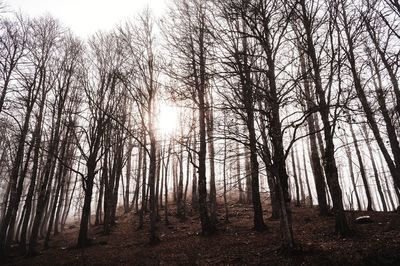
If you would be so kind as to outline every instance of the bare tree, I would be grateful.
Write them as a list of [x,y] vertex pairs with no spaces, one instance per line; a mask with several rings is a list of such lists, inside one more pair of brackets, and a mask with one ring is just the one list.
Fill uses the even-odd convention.
[[[326,178],[332,197],[334,213],[335,213],[335,231],[342,236],[348,235],[349,231],[344,211],[342,196],[342,192],[339,181],[337,166],[335,159],[334,134],[336,124],[338,100],[336,104],[334,121],[330,119],[332,100],[332,74],[328,78],[326,87],[324,89],[322,74],[323,66],[317,53],[315,37],[316,32],[315,28],[316,26],[315,15],[321,7],[318,2],[316,5],[308,6],[305,1],[299,1],[296,13],[302,25],[304,47],[304,51],[310,59],[312,68],[312,74],[315,87],[315,91],[319,105],[318,110],[322,120],[325,144],[324,157],[324,165]],[[333,48],[334,28],[333,19],[335,15],[331,6],[326,6],[327,12],[326,11],[327,27],[326,35]],[[332,55],[330,60],[335,60],[336,50],[331,50]],[[326,65],[332,69],[332,61]],[[337,99],[340,99],[340,89],[338,92]],[[339,61],[337,64],[341,64]]]
[[184,84],[184,88],[188,90],[189,94],[183,93],[186,98],[192,100],[196,105],[198,112],[199,148],[196,152],[198,157],[198,188],[199,210],[202,229],[202,233],[206,235],[213,234],[216,230],[215,225],[209,216],[207,205],[206,166],[207,142],[206,143],[207,131],[206,121],[207,109],[206,103],[207,87],[209,85],[208,60],[209,52],[210,30],[208,26],[207,15],[209,5],[208,1],[190,0],[192,1],[183,1],[177,0],[173,9],[171,11],[171,16],[174,17],[172,25],[169,25],[170,34],[167,36],[169,43],[175,47],[180,57],[178,63],[181,68],[180,72],[172,74]]
[[0,114],[3,109],[5,101],[6,95],[12,85],[11,80],[17,69],[18,64],[26,53],[26,49],[28,44],[29,30],[29,22],[19,14],[10,18],[0,18],[0,35],[1,33],[0,42],[0,72],[2,84],[2,88],[0,94]]

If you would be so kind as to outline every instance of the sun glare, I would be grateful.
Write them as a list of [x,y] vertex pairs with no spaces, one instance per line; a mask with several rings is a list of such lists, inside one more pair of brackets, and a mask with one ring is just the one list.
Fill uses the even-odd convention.
[[178,110],[176,107],[169,105],[165,103],[161,103],[159,107],[159,112],[157,118],[157,128],[160,134],[163,135],[171,135],[178,130],[178,119],[179,113],[178,115]]

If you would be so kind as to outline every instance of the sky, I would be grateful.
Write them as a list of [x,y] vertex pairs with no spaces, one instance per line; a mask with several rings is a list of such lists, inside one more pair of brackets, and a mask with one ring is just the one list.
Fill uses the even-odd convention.
[[83,37],[87,37],[99,30],[108,30],[113,28],[117,24],[133,16],[148,6],[153,10],[156,15],[161,15],[165,9],[167,0],[4,0],[9,9],[16,11],[22,11],[22,13],[31,16],[39,16],[45,14],[50,14],[60,20],[63,24],[71,29],[76,35]]

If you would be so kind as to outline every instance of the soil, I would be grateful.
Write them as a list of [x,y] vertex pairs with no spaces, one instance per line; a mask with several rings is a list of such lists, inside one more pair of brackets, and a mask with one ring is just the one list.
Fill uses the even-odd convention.
[[[23,257],[16,251],[12,251],[6,261],[1,262],[7,265],[188,265],[255,265],[259,264],[266,265],[400,265],[400,226],[387,226],[400,218],[397,213],[369,212],[347,212],[347,216],[353,232],[352,236],[347,238],[339,238],[333,233],[334,223],[333,217],[319,217],[317,209],[302,207],[293,207],[293,230],[297,246],[295,251],[290,253],[280,251],[279,221],[266,219],[268,230],[260,233],[252,230],[252,206],[235,204],[229,206],[229,222],[225,222],[224,215],[219,216],[218,232],[214,235],[205,237],[200,235],[199,217],[195,213],[187,212],[187,219],[183,221],[175,216],[176,212],[172,210],[169,219],[169,225],[165,224],[163,220],[158,223],[158,234],[161,241],[157,244],[149,245],[148,226],[141,230],[136,230],[138,217],[132,213],[125,214],[118,216],[117,224],[109,235],[103,235],[101,226],[91,226],[92,245],[81,250],[75,247],[78,231],[78,224],[69,225],[65,231],[51,240],[49,248],[41,251],[39,255],[32,258]],[[355,218],[366,215],[371,217],[373,223],[359,224],[355,223]],[[269,210],[265,210],[265,218],[270,214]],[[163,216],[162,208],[159,215]],[[219,211],[223,214],[223,207]]]

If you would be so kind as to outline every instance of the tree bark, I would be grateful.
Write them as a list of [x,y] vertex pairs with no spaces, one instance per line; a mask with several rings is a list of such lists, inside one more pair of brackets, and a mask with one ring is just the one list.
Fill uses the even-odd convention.
[[307,9],[305,1],[301,0],[300,2],[302,14],[302,21],[306,34],[306,51],[311,60],[313,70],[315,87],[319,102],[319,113],[320,113],[324,128],[323,127],[325,141],[324,160],[324,165],[327,182],[330,190],[333,203],[333,207],[335,216],[335,232],[343,236],[348,235],[349,230],[344,210],[342,198],[342,191],[339,184],[338,172],[335,159],[335,149],[333,139],[333,129],[329,119],[330,115],[330,107],[325,98],[326,96],[322,84],[320,64],[319,63],[314,44],[312,26]]
[[[323,170],[318,152],[316,129],[315,124],[319,122],[316,121],[317,116],[313,115],[309,115],[307,119],[307,123],[309,136],[309,145],[311,164],[317,196],[318,201],[319,213],[321,216],[325,216],[329,213],[326,196],[326,189]],[[307,72],[306,66],[306,62],[305,57],[300,48],[299,47],[300,57],[300,68],[303,78],[303,82],[305,98],[306,108],[310,111],[315,105],[312,99],[311,90],[311,86]]]
[[301,206],[300,191],[299,186],[299,182],[296,170],[296,165],[294,153],[294,149],[292,147],[291,154],[292,167],[294,182],[295,180],[296,198],[296,205],[297,207]]
[[208,91],[206,99],[206,114],[207,134],[208,152],[209,158],[210,180],[209,185],[210,183],[210,191],[209,195],[210,201],[210,219],[212,224],[217,224],[217,205],[216,196],[215,173],[215,165],[214,160],[215,156],[214,143],[214,123],[213,104],[213,100],[212,91]]
[[368,181],[364,165],[358,143],[354,129],[351,121],[349,121],[351,135],[352,135],[354,147],[355,147],[356,153],[358,159],[361,176],[363,181],[364,187],[366,193],[367,201],[367,211],[372,211],[372,199]]
[[375,156],[372,149],[371,143],[368,137],[368,133],[367,126],[364,124],[363,123],[362,128],[364,135],[364,139],[366,143],[368,150],[371,162],[373,168],[374,176],[377,187],[377,188],[382,205],[385,212],[388,211],[388,210],[384,195],[382,188],[381,182],[380,180],[378,171],[375,159]]
[[346,137],[346,143],[347,141],[345,148],[348,161],[349,168],[351,181],[354,189],[354,193],[356,198],[358,209],[358,210],[362,210],[362,207],[359,195],[357,191],[357,186],[354,173],[353,162],[353,157],[351,152],[350,143],[349,144]]

